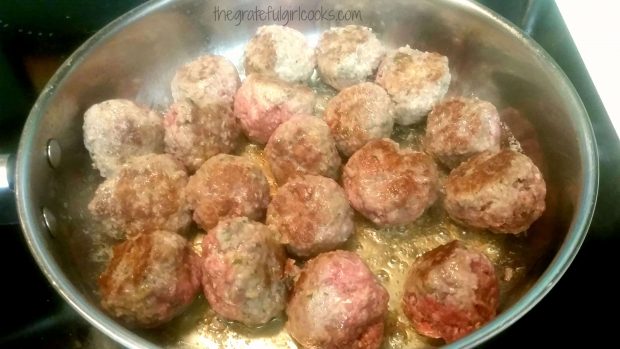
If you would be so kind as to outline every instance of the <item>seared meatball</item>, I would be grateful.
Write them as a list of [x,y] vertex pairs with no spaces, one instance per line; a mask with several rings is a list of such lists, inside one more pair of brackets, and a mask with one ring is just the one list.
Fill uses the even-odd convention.
[[275,233],[262,223],[250,221],[245,217],[236,217],[222,221],[204,237],[202,245],[203,260],[202,265],[204,292],[212,308],[223,318],[241,322],[247,325],[258,325],[266,323],[284,310],[286,303],[286,287],[284,281],[284,268],[286,261],[284,248],[276,240]]
[[445,208],[452,219],[472,227],[488,229],[497,233],[507,233],[516,234],[526,230],[536,220],[541,216],[545,208],[546,185],[541,172],[527,156],[511,150],[503,150],[499,152],[484,152],[469,159],[450,173],[445,185]]
[[340,93],[330,100],[325,111],[325,120],[329,126],[341,153],[346,156],[350,156],[370,140],[390,137],[394,126],[390,99],[384,89],[373,83],[365,82],[343,89]]
[[217,104],[232,105],[235,94],[240,85],[240,80],[239,75],[234,65],[224,57],[215,55],[204,55],[186,64],[178,69],[171,83],[171,91],[174,101],[178,102],[188,99],[195,103],[199,108],[204,108],[212,104]]
[[438,172],[435,164],[431,158],[426,154],[408,149],[400,149],[399,145],[390,139],[383,139],[369,142],[352,156],[344,167],[343,176],[344,189],[351,204],[356,210],[379,226],[385,226],[403,224],[412,222],[422,215],[424,211],[434,203],[437,197],[438,185]]
[[412,323],[414,327],[420,334],[434,338],[442,338],[449,342],[454,341],[470,333],[495,317],[499,302],[499,282],[491,261],[482,253],[470,248],[457,240],[436,248],[419,257],[413,264],[405,286],[403,301],[403,310]]
[[402,125],[408,125],[416,123],[422,120],[436,103],[442,99],[448,90],[451,78],[449,70],[447,57],[431,52],[422,52],[406,46],[388,53],[382,62],[377,73],[376,82],[387,90],[395,105],[395,122]]
[[426,150],[449,168],[454,168],[469,157],[484,151],[498,151],[500,147],[501,128],[499,115],[496,109],[491,103],[474,98],[459,97],[446,100],[436,105],[428,116],[426,131],[425,146]]
[[155,231],[148,234],[141,234],[115,246],[113,256],[106,269],[99,278],[100,293],[102,298],[101,305],[107,312],[131,326],[151,328],[163,324],[181,313],[194,299],[200,288],[200,259],[193,251],[189,243],[181,236],[172,232]]
[[305,86],[293,84],[263,75],[252,74],[246,78],[235,96],[234,113],[240,122],[243,131],[250,140],[264,145],[276,128],[296,114],[312,114],[314,110],[315,96],[312,90]]
[[353,212],[342,188],[332,179],[320,176],[306,175],[291,180],[278,189],[268,208],[267,215],[267,224],[272,227],[282,235],[282,240],[293,254],[302,257],[308,257],[334,249],[346,241],[353,232]]
[[283,185],[289,178],[304,174],[320,175],[336,179],[338,177],[341,164],[341,160],[334,140],[326,123],[320,118],[307,115],[301,115],[293,117],[279,126],[271,136],[265,148],[265,157],[269,163],[272,172],[277,181]]
[[116,230],[129,236],[157,230],[163,230],[175,232],[183,232],[191,222],[191,215],[186,201],[185,188],[188,178],[183,166],[168,154],[151,154],[133,158],[121,168],[117,174],[104,181],[97,189],[88,207],[95,218],[104,222],[110,230]]
[[322,254],[311,260],[305,265],[294,287],[293,293],[286,310],[288,317],[286,327],[290,335],[306,349],[332,349],[349,348],[370,349],[379,348],[383,339],[384,319],[387,312],[388,293],[362,260],[355,253],[347,251],[335,251]]
[[318,71],[323,81],[338,90],[363,82],[373,75],[385,54],[385,49],[370,28],[356,25],[350,25],[343,27],[336,27],[324,32],[321,36],[316,49]]
[[219,220],[229,217],[245,216],[255,220],[263,219],[269,202],[269,185],[267,179],[259,167],[247,159],[237,156],[219,154],[207,160],[189,180],[186,190],[190,207],[194,210],[193,217],[195,222],[204,230],[208,230],[215,226]]
[[134,156],[163,152],[163,131],[162,118],[152,111],[141,107],[129,100],[113,99],[93,105],[85,112],[83,125],[84,143],[94,163],[94,167],[98,169],[102,177],[109,177],[115,174],[128,159]]
[[234,150],[240,135],[240,129],[230,107],[222,104],[212,104],[204,108],[199,108],[189,100],[173,103],[166,114],[164,125],[165,129],[165,140],[166,152],[171,154],[183,163],[190,172],[194,172],[209,158],[220,153],[229,153]]
[[302,82],[308,80],[313,73],[316,62],[314,51],[310,46],[303,34],[293,28],[277,25],[269,25],[259,27],[255,35],[248,43],[245,49],[245,56],[244,65],[246,74],[258,73],[273,76],[285,81],[292,82]]

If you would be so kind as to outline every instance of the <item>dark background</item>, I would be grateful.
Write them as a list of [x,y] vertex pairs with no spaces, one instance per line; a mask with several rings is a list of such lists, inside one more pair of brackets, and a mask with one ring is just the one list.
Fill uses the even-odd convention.
[[[564,277],[538,305],[520,320],[488,343],[484,347],[579,346],[581,342],[590,347],[609,343],[619,321],[615,319],[620,295],[614,286],[619,273],[617,251],[619,241],[620,215],[617,200],[620,196],[620,143],[553,1],[515,1],[487,0],[482,2],[523,28],[553,56],[575,85],[588,111],[596,133],[601,166],[600,191],[594,220],[583,247]],[[78,1],[0,0],[0,153],[14,153],[24,121],[39,92],[56,69],[82,42],[113,19],[144,1],[140,0],[116,0],[112,1],[82,0]],[[0,274],[3,280],[0,292],[0,348],[63,348],[102,347],[105,338],[85,322],[58,296],[45,279],[29,253],[18,225],[0,225]],[[0,214],[13,209],[0,204]]]

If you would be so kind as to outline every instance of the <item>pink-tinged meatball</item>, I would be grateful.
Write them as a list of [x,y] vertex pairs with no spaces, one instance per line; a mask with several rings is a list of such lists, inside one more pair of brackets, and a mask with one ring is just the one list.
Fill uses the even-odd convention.
[[165,130],[165,144],[166,152],[171,154],[185,165],[188,170],[193,173],[209,158],[220,153],[230,153],[236,148],[240,134],[240,129],[236,119],[232,113],[232,107],[221,104],[212,104],[204,108],[199,108],[188,99],[171,105],[166,115],[164,124]]
[[387,90],[395,105],[394,111],[396,124],[408,125],[420,122],[429,112],[433,106],[443,98],[448,90],[451,78],[449,70],[447,57],[431,52],[422,52],[406,46],[388,53],[381,63],[377,73],[376,82]]
[[200,259],[193,251],[189,243],[181,236],[171,232],[155,231],[148,234],[141,234],[115,246],[113,256],[106,269],[99,278],[100,293],[102,298],[101,305],[110,314],[131,326],[149,328],[158,326],[178,315],[192,302],[200,289]]
[[426,209],[434,203],[437,197],[438,185],[438,172],[435,164],[431,158],[426,154],[408,149],[400,149],[399,145],[390,139],[383,139],[369,142],[352,156],[344,167],[343,176],[344,189],[351,204],[356,210],[379,226],[384,226],[404,224],[412,222],[422,215]]
[[222,221],[204,237],[202,245],[203,260],[202,265],[204,292],[213,310],[223,318],[244,323],[251,326],[264,324],[281,313],[285,307],[287,294],[284,269],[286,261],[284,248],[276,241],[276,233],[261,223],[251,221],[244,217],[237,217]]
[[190,207],[194,210],[193,217],[195,222],[204,230],[209,230],[224,218],[244,216],[254,220],[259,220],[264,217],[269,201],[269,185],[267,179],[259,167],[249,160],[238,156],[219,154],[207,160],[189,180],[186,190]]
[[278,126],[297,114],[312,114],[314,110],[315,96],[312,90],[306,86],[298,85],[279,80],[275,78],[263,75],[251,74],[245,80],[235,96],[234,109],[234,114],[240,122],[243,131],[250,140],[264,145]]
[[84,143],[94,163],[94,167],[98,169],[102,177],[109,177],[114,175],[131,157],[153,153],[163,152],[163,129],[162,118],[152,111],[137,105],[130,100],[114,99],[93,105],[85,112],[83,125]]
[[385,54],[385,49],[370,28],[356,25],[349,25],[344,27],[335,27],[324,32],[321,36],[316,49],[318,71],[321,76],[322,81],[338,90],[363,82],[372,77]]
[[501,128],[499,115],[496,109],[491,103],[474,98],[458,97],[446,100],[436,105],[428,116],[426,130],[425,147],[428,152],[448,167],[452,169],[470,157],[484,151],[499,151],[500,145]]
[[337,349],[344,348],[375,349],[380,347],[383,337],[384,322],[389,296],[387,292],[360,257],[350,251],[335,251],[322,254],[307,262],[294,286],[293,292],[286,310],[288,317],[286,328],[291,336],[303,347],[309,349]]
[[485,152],[471,158],[452,171],[445,182],[445,208],[451,218],[466,225],[478,228],[488,229],[494,232],[516,234],[528,229],[531,224],[541,216],[545,208],[546,185],[541,173],[534,163],[525,155],[511,150],[503,150],[499,152]]
[[300,257],[310,257],[336,248],[347,240],[353,232],[354,227],[353,218],[353,212],[342,188],[332,179],[320,176],[306,175],[291,180],[277,190],[268,208],[267,215],[267,224],[272,227],[282,235],[282,241],[286,244],[289,251]]
[[325,121],[317,117],[306,115],[301,115],[293,117],[279,126],[271,136],[265,148],[265,157],[269,163],[272,172],[277,181],[281,184],[285,183],[289,178],[305,174],[319,175],[337,179],[340,169],[341,161],[335,142]]
[[97,189],[88,207],[95,218],[105,223],[110,231],[116,230],[129,236],[159,230],[164,230],[174,232],[184,232],[191,222],[191,216],[186,198],[185,189],[188,177],[183,166],[168,154],[150,154],[130,159],[114,176],[104,181]]
[[255,35],[248,43],[245,49],[244,60],[245,71],[247,75],[256,73],[273,76],[282,80],[290,82],[300,82],[307,81],[313,73],[316,62],[314,51],[310,46],[302,33],[292,28],[278,25],[269,25],[259,27]]
[[389,138],[392,132],[394,123],[393,119],[390,99],[384,89],[373,83],[365,82],[343,89],[340,93],[330,100],[326,108],[324,118],[330,128],[340,152],[346,156],[350,156],[368,142],[374,139]]
[[176,71],[175,75],[171,83],[171,91],[174,101],[178,102],[188,99],[195,103],[199,108],[204,108],[212,104],[217,104],[232,105],[235,94],[241,83],[236,67],[228,60],[224,57],[215,55],[204,55],[184,65]]
[[433,338],[442,338],[449,342],[455,341],[480,327],[495,317],[499,302],[499,282],[491,261],[482,253],[472,249],[457,241],[453,241],[438,247],[424,254],[414,262],[405,285],[403,300],[403,310],[412,323],[414,328],[421,334]]

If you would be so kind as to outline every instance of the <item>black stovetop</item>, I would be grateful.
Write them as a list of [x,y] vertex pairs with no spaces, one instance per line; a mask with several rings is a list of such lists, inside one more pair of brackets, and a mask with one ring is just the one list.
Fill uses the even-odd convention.
[[[584,342],[591,346],[604,343],[612,338],[617,321],[612,320],[620,303],[614,287],[618,263],[616,255],[620,240],[620,210],[615,202],[620,196],[620,143],[590,79],[553,2],[544,0],[518,1],[487,0],[483,2],[518,25],[527,25],[533,37],[553,56],[575,85],[588,111],[595,130],[599,149],[601,173],[599,198],[593,223],[583,247],[564,277],[537,306],[516,323],[485,345],[491,347],[569,346]],[[0,153],[15,152],[22,125],[41,87],[59,65],[77,46],[105,24],[145,0],[116,0],[112,1],[82,0],[1,0],[0,5]],[[3,281],[0,287],[0,348],[108,348],[116,346],[86,322],[59,297],[43,276],[28,250],[18,224],[0,226],[0,275]]]

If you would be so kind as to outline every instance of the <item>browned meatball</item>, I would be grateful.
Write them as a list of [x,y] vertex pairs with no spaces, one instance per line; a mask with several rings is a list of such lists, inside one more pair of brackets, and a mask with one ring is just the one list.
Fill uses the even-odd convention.
[[182,312],[194,299],[200,288],[200,276],[199,259],[187,241],[181,236],[172,232],[156,231],[148,234],[140,234],[114,247],[114,254],[106,269],[101,275],[99,279],[102,306],[107,312],[131,326],[144,327],[155,327],[168,321]]
[[190,207],[194,210],[193,217],[195,222],[204,230],[208,230],[215,226],[222,218],[245,216],[255,220],[263,219],[269,201],[269,185],[267,179],[259,167],[246,158],[224,154],[219,154],[207,160],[189,180],[186,190]]
[[220,153],[230,153],[235,149],[240,135],[240,129],[230,107],[222,104],[212,104],[202,108],[198,107],[188,99],[171,105],[166,115],[164,123],[166,152],[172,155],[184,164],[189,171],[193,173],[209,158]]
[[527,156],[511,150],[503,150],[499,152],[485,152],[471,158],[452,171],[447,180],[445,186],[446,193],[445,204],[446,210],[452,219],[469,226],[486,229],[499,233],[509,233],[516,234],[528,229],[531,224],[541,216],[545,208],[546,185],[541,172]]
[[286,310],[288,317],[286,328],[291,336],[304,347],[310,349],[337,349],[344,348],[375,349],[380,347],[383,338],[384,320],[387,310],[389,294],[357,254],[347,251],[335,251],[322,254],[311,260],[305,265],[294,287],[293,293]]
[[449,342],[454,341],[470,333],[495,317],[499,301],[499,282],[492,263],[483,253],[469,248],[456,240],[429,251],[417,259],[412,266],[405,288],[403,299],[403,309],[417,331],[423,335],[435,338],[442,338]]
[[286,260],[284,248],[276,240],[275,233],[261,223],[249,221],[246,217],[236,217],[222,221],[205,236],[202,245],[203,264],[202,262],[204,292],[212,308],[223,318],[241,322],[247,325],[258,325],[266,323],[284,310],[286,302],[286,287],[284,281],[284,268]]
[[111,232],[132,235],[159,230],[163,230],[175,232],[183,232],[191,222],[191,215],[186,201],[185,188],[188,178],[183,166],[168,154],[151,154],[132,158],[113,176],[104,181],[98,188],[88,207],[96,219],[103,221]]
[[343,185],[352,207],[379,226],[404,224],[415,221],[429,207],[434,203],[437,197],[438,173],[436,166],[431,158],[426,154],[408,149],[401,149],[397,143],[389,139],[383,139],[369,142],[352,156],[344,167],[343,176]]
[[340,93],[330,100],[325,111],[325,120],[329,126],[341,153],[346,156],[350,156],[370,140],[390,137],[394,123],[391,108],[391,101],[384,89],[373,83],[365,82],[343,89]]
[[282,241],[287,244],[289,251],[298,256],[307,257],[334,249],[348,239],[353,232],[353,211],[350,207],[343,189],[332,179],[326,177],[306,175],[291,180],[278,189],[269,206],[267,216],[267,224],[271,226],[282,235]]
[[269,163],[272,172],[277,181],[282,184],[292,177],[305,174],[321,175],[335,179],[338,177],[341,164],[341,160],[334,140],[326,123],[320,118],[308,115],[297,115],[280,125],[272,135],[265,149],[265,156]]
[[459,97],[446,100],[435,106],[428,117],[426,130],[425,149],[448,167],[453,168],[468,158],[484,151],[498,151],[500,147],[501,128],[499,115],[495,107],[491,103],[474,98]]

